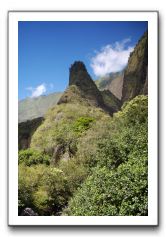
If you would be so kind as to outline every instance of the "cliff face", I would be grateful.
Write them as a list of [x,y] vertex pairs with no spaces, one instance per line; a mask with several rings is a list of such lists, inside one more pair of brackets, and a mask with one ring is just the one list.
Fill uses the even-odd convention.
[[110,74],[95,81],[96,84],[99,90],[103,91],[104,90],[108,90],[115,96],[120,100],[121,100],[122,95],[123,81],[124,75],[124,71],[119,71],[121,72],[111,73]]
[[133,52],[131,53],[129,58],[127,67],[124,73],[123,87],[122,94],[122,100],[123,102],[131,99],[140,94],[147,94],[148,92],[148,86],[147,88],[148,82],[148,76],[147,72],[148,64],[148,32],[145,32],[141,39],[140,39]]
[[18,124],[18,146],[19,150],[24,149],[25,149],[29,148],[31,140],[32,135],[33,135],[37,128],[41,125],[44,120],[44,118],[40,117],[32,120],[29,120],[25,122],[22,122]]

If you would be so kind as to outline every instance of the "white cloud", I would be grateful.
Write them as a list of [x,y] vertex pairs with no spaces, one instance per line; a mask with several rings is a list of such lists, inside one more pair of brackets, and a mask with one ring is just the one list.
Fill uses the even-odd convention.
[[116,43],[112,45],[107,45],[101,48],[102,49],[98,52],[95,52],[95,56],[91,58],[91,66],[95,75],[98,76],[103,76],[108,74],[112,72],[117,72],[123,69],[127,64],[130,53],[131,52],[133,51],[134,47],[130,46],[126,47],[126,44],[130,42],[130,38],[127,38],[122,41],[118,42],[114,42]]
[[31,91],[31,96],[29,97],[35,98],[33,97],[37,97],[44,94],[46,91],[46,86],[44,83],[40,85],[35,88],[29,87],[26,89],[29,90]]

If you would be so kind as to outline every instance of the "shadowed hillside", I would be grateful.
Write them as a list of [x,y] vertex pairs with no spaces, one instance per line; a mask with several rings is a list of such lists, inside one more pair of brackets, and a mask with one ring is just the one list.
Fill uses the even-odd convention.
[[127,68],[125,70],[124,75],[123,86],[122,97],[122,101],[124,101],[129,100],[140,94],[148,94],[148,33],[147,30],[137,44],[134,50],[130,55],[128,62]]

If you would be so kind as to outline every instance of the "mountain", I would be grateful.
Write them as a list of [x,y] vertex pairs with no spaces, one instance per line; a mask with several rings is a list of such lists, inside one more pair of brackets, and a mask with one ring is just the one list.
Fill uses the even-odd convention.
[[[94,82],[87,71],[86,67],[82,62],[78,61],[71,65],[69,72],[69,84],[64,93],[54,93],[47,96],[41,96],[37,98],[29,98],[19,102],[19,145],[20,149],[29,147],[31,140],[33,134],[39,125],[44,124],[42,117],[46,114],[46,121],[49,116],[47,115],[55,110],[55,105],[58,104],[60,110],[69,110],[73,111],[73,107],[76,106],[87,112],[82,114],[84,118],[88,116],[88,111],[92,109],[98,113],[94,108],[97,108],[111,115],[116,112],[119,111],[124,101],[130,100],[136,96],[141,94],[148,95],[148,34],[146,31],[142,38],[138,42],[134,50],[130,55],[126,69],[123,71],[115,73],[110,73],[109,76],[101,78]],[[55,115],[55,120],[59,118],[59,114]],[[78,109],[74,112],[79,114]],[[48,128],[52,127],[49,123]],[[68,123],[71,119],[65,121]],[[41,142],[43,135],[41,135]]]
[[108,90],[120,100],[121,100],[122,95],[123,81],[124,74],[124,70],[122,70],[122,71],[114,73],[110,73],[109,75],[105,76],[102,77],[97,80],[95,80],[95,82],[99,90]]
[[69,85],[59,100],[57,105],[48,110],[45,116],[45,119],[41,125],[36,131],[32,137],[31,143],[31,147],[50,154],[53,158],[53,162],[56,162],[61,159],[68,159],[74,155],[76,151],[76,144],[79,138],[85,131],[96,123],[96,121],[109,120],[114,112],[119,110],[121,106],[121,101],[117,98],[108,90],[100,91],[88,73],[84,64],[80,61],[76,61],[71,65],[70,70],[69,81]]
[[[18,172],[18,215],[58,216],[148,216],[148,210],[148,96],[142,95],[137,96],[133,99],[130,99],[137,94],[146,94],[148,87],[147,62],[146,51],[146,36],[138,42],[134,52],[130,56],[128,65],[124,73],[122,100],[119,100],[109,89],[100,91],[88,73],[86,67],[82,62],[78,61],[71,65],[69,72],[69,84],[67,88],[56,103],[44,112],[44,117],[39,117],[34,119],[19,123],[18,131],[19,135]],[[118,85],[117,80],[118,74],[110,81],[114,83],[116,89]],[[38,109],[42,111],[44,103],[39,102]],[[29,99],[33,102],[48,97],[40,97],[33,100]],[[135,85],[139,85],[136,91]]]
[[[120,108],[120,102],[115,96],[114,97],[110,91],[109,95],[106,91],[107,97],[108,98],[110,95],[110,100],[107,99],[107,102],[105,101],[106,95],[105,97],[105,93],[103,93],[99,90],[94,82],[88,73],[85,66],[82,62],[78,61],[77,61],[71,66],[70,71],[69,82],[69,86],[62,96],[58,102],[58,104],[66,103],[70,102],[74,102],[75,100],[85,102],[85,101],[90,105],[101,108],[105,111],[112,115],[114,112],[119,110]],[[116,104],[116,106],[112,106],[112,104]]]
[[108,90],[119,99],[123,101],[129,100],[133,98],[138,95],[142,94],[147,95],[148,93],[148,33],[147,30],[138,42],[134,49],[134,50],[130,55],[127,66],[123,71],[112,73],[106,76],[104,76],[95,81],[96,84],[99,89],[99,90],[103,91],[104,90]]
[[27,98],[18,102],[18,121],[19,123],[22,122],[36,118],[43,117],[47,110],[55,105],[58,101],[62,93],[58,92],[54,93],[53,93],[46,96],[41,96],[34,98]]
[[147,95],[148,93],[148,32],[146,31],[142,37],[138,42],[134,50],[130,55],[127,66],[124,73],[123,87],[122,94],[122,101],[126,101],[131,99],[138,95],[143,94]]

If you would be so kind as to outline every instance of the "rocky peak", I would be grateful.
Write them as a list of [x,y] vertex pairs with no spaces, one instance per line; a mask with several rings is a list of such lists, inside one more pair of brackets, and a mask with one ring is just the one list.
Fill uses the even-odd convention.
[[79,72],[82,71],[87,72],[86,68],[83,62],[79,61],[75,61],[71,66],[69,70],[70,72],[70,76],[69,85],[71,83],[72,85],[73,81],[72,82],[73,77],[72,79],[73,75],[74,75]]
[[[68,88],[63,95],[58,103],[59,104],[62,102],[66,101],[67,102],[71,101],[72,98],[68,98],[74,95],[72,94],[74,93],[70,93],[71,90],[73,90],[73,86],[77,86],[76,87],[79,92],[81,97],[87,99],[92,105],[99,106],[103,105],[103,99],[101,94],[91,77],[88,73],[86,68],[83,62],[79,61],[75,61],[71,66],[69,70],[70,75],[69,76],[69,86]],[[65,100],[64,98],[65,96]]]
[[75,61],[71,66],[69,70],[70,73],[69,78],[69,87],[67,88],[62,96],[59,101],[58,104],[65,103],[76,103],[84,101],[88,102],[88,104],[97,107],[99,107],[106,111],[110,114],[112,115],[115,111],[112,105],[112,103],[105,103],[105,99],[102,94],[99,90],[89,74],[88,73],[86,68],[83,62],[79,61]]
[[76,85],[81,90],[87,93],[89,93],[88,92],[90,88],[90,92],[92,92],[92,90],[98,91],[98,89],[95,84],[91,77],[88,73],[86,68],[83,62],[79,61],[75,61],[71,66],[69,70],[70,71],[69,80],[69,86],[74,85]]

